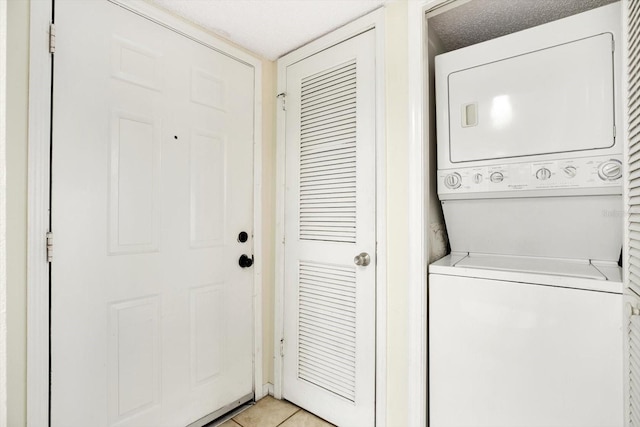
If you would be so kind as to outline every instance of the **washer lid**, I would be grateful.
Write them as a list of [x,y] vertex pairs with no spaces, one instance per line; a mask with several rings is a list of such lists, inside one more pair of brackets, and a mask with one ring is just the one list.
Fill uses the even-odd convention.
[[456,267],[475,268],[490,270],[496,270],[549,275],[574,277],[597,280],[607,280],[607,277],[592,264],[585,260],[574,260],[547,258],[527,257],[484,254],[470,254],[453,265]]
[[[591,262],[549,258],[526,261],[506,260],[511,256],[501,256],[480,254],[452,253],[429,265],[429,275],[453,276],[505,281],[516,283],[557,287],[619,294],[623,294],[622,270],[616,263],[595,261]],[[598,270],[600,274],[597,278],[573,276],[567,275],[572,271],[576,271],[580,274],[593,275],[593,269]],[[499,268],[498,266],[509,268],[509,263],[511,267],[524,267],[529,270],[510,270]],[[574,267],[577,263],[589,268]],[[553,265],[557,262],[563,266]],[[515,258],[526,258],[524,257],[511,257]]]

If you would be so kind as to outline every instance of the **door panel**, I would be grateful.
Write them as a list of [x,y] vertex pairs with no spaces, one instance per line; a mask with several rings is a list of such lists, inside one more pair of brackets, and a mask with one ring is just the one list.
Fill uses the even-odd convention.
[[[334,423],[347,426],[374,426],[375,367],[375,34],[372,30],[287,67],[285,253],[284,375],[283,394],[285,398]],[[367,266],[355,266],[354,256],[367,252],[372,262]]]
[[238,267],[240,254],[252,254],[252,239],[242,244],[235,239],[240,231],[251,233],[253,218],[253,141],[254,69],[107,1],[56,0],[57,47],[54,74],[52,228],[56,238],[56,253],[52,268],[51,349],[52,364],[51,417],[53,426],[185,426],[253,392],[253,270]]

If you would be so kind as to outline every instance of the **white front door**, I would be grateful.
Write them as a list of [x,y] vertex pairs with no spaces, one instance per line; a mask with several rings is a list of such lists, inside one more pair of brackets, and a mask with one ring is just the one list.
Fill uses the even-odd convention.
[[[375,291],[376,287],[375,170],[375,32],[371,30],[285,68],[286,70],[286,134],[285,263],[283,394],[285,398],[340,426],[373,426],[375,390]],[[353,258],[362,253],[361,262],[368,256],[369,265],[355,265]]]
[[[253,396],[253,268],[240,268],[238,261],[242,254],[252,255],[254,68],[105,0],[87,1],[56,0],[55,16],[57,31],[53,94],[52,221],[55,249],[51,272],[51,426],[170,426],[183,427],[225,406]],[[243,244],[238,237],[243,230],[249,237]]]

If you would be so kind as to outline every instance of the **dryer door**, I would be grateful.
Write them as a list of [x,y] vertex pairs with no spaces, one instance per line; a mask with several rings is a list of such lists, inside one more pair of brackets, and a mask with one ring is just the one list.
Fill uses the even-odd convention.
[[614,93],[612,33],[604,33],[599,35],[454,72],[448,75],[450,158],[452,163],[606,148],[614,146]]

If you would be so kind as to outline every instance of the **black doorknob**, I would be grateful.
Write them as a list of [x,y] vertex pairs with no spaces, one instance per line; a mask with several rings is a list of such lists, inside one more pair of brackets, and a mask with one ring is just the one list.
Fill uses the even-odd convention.
[[253,261],[253,256],[249,257],[245,254],[242,254],[239,259],[238,263],[240,267],[245,268],[251,267],[253,265],[254,259]]

